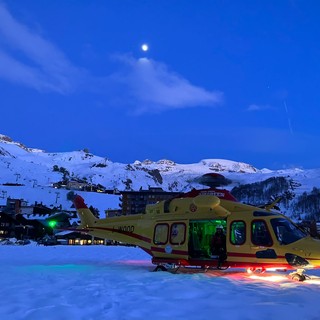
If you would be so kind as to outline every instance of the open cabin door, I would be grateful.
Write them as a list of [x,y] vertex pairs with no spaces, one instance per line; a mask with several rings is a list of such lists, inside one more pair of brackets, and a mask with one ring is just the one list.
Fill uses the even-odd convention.
[[213,259],[212,245],[212,241],[213,237],[216,232],[218,227],[222,228],[224,233],[226,234],[226,228],[227,224],[225,219],[214,219],[210,220],[190,220],[189,225],[189,238],[188,245],[189,257],[197,259]]

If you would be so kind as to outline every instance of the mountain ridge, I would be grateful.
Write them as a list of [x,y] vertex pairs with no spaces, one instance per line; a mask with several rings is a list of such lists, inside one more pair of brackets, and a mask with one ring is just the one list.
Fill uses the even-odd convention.
[[[288,181],[287,188],[291,188],[291,179],[295,184],[294,194],[299,196],[306,192],[311,192],[313,188],[320,185],[320,169],[314,169],[303,170],[299,168],[275,170],[259,169],[247,163],[221,159],[202,159],[198,163],[180,164],[168,159],[161,159],[157,161],[152,161],[148,159],[141,161],[137,160],[132,163],[126,163],[112,162],[110,159],[94,155],[85,150],[65,152],[48,153],[41,149],[29,148],[20,142],[16,142],[7,136],[0,134],[0,185],[0,198],[2,193],[3,197],[16,195],[10,188],[4,189],[3,184],[16,184],[23,185],[29,195],[33,191],[46,190],[50,193],[57,193],[53,187],[54,183],[65,180],[85,181],[90,184],[103,186],[105,189],[130,190],[148,189],[150,187],[160,187],[166,191],[187,192],[194,188],[201,189],[208,187],[199,178],[210,173],[223,175],[231,182],[226,188],[230,190],[243,185],[258,183],[273,177],[285,177]],[[47,195],[51,202],[59,203],[56,198]],[[60,190],[59,202],[61,201],[63,191]],[[118,206],[114,200],[110,205]],[[93,199],[91,194],[86,196]],[[251,198],[246,194],[245,199]],[[267,188],[262,184],[260,188]],[[289,190],[282,190],[283,194]],[[109,206],[107,200],[105,206]],[[38,201],[43,199],[34,199]]]

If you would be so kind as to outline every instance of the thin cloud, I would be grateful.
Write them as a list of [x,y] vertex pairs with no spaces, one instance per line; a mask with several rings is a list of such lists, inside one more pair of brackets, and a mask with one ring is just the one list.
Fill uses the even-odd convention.
[[181,76],[169,70],[166,65],[147,58],[136,59],[128,56],[118,56],[117,58],[123,65],[124,69],[121,73],[113,74],[112,80],[126,87],[137,108],[134,110],[138,113],[151,112],[159,112],[171,109],[178,109],[202,106],[215,106],[223,101],[223,93],[216,91],[208,91],[200,87],[193,85]]
[[117,61],[120,65],[121,70],[105,77],[94,77],[84,70],[73,65],[57,47],[38,33],[15,19],[0,0],[0,78],[21,85],[33,88],[39,91],[50,91],[65,94],[75,91],[81,84],[87,91],[97,94],[108,94],[108,104],[130,106],[133,113],[139,114],[148,112],[154,113],[172,109],[178,109],[203,106],[211,107],[221,103],[223,99],[223,93],[216,91],[210,91],[192,84],[188,80],[168,69],[167,65],[145,58],[137,59],[125,55],[117,56]]
[[[0,51],[0,76],[5,79],[20,84],[32,87],[38,90],[44,90],[55,91],[61,93],[68,93],[74,89],[81,78],[83,71],[73,66],[59,49],[38,34],[19,22],[12,16],[3,3],[0,3],[0,35],[2,42],[2,47]],[[21,52],[23,56],[21,60]]]
[[252,104],[245,110],[250,112],[257,111],[262,111],[270,109],[272,109],[272,107],[268,105],[260,105],[256,104]]

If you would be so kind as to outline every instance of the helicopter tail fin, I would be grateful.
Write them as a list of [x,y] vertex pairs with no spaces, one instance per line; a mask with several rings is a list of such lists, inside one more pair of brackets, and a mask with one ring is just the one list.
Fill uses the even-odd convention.
[[75,195],[73,199],[73,202],[75,206],[79,217],[81,221],[81,226],[79,227],[84,227],[86,228],[91,226],[98,220],[84,202],[84,200],[81,196],[77,195]]

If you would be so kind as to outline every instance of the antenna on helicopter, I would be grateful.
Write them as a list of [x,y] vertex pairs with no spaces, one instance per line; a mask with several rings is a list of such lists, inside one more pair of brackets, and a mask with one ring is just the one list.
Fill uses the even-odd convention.
[[280,209],[276,204],[280,202],[282,198],[283,197],[278,197],[271,203],[267,204],[261,207],[268,211],[269,211],[273,210],[271,209],[280,210]]

